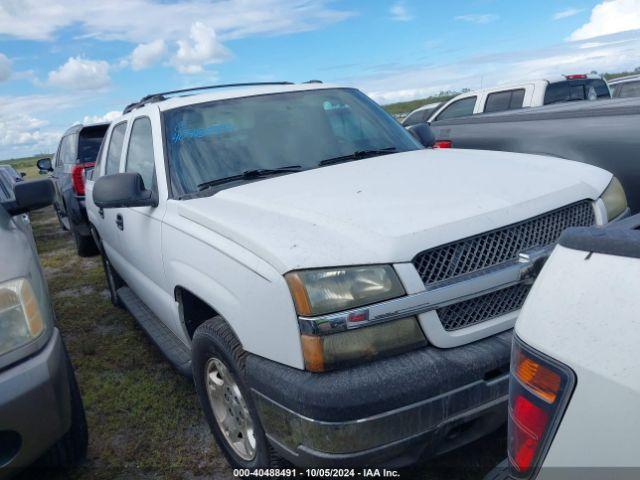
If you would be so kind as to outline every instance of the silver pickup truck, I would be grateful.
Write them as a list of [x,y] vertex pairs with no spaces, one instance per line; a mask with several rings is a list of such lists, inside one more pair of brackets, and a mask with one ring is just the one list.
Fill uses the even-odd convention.
[[619,179],[625,189],[631,213],[640,212],[640,98],[622,98],[592,102],[578,102],[515,110],[491,114],[483,114],[433,122],[431,128],[439,146],[458,148],[507,151],[553,156],[595,165],[611,172]]

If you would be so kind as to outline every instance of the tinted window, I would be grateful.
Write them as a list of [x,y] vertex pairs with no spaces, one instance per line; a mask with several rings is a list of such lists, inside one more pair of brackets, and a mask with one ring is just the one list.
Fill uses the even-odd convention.
[[494,112],[522,108],[525,90],[523,89],[519,89],[515,90],[512,90],[492,93],[488,95],[485,104],[484,112]]
[[415,111],[405,118],[402,122],[402,126],[410,126],[421,123],[426,123],[437,107],[432,108],[427,108],[419,111]]
[[460,117],[465,116],[472,115],[474,110],[475,104],[477,98],[478,97],[475,96],[471,97],[465,98],[452,103],[439,114],[436,120],[440,120]]
[[120,160],[122,152],[124,138],[126,130],[126,122],[122,122],[114,127],[110,137],[106,160],[105,171],[105,175],[108,175],[118,173]]
[[151,123],[148,117],[142,117],[135,120],[132,126],[126,160],[126,166],[125,171],[141,173],[145,188],[149,189],[153,188],[154,167],[155,169]]
[[351,154],[358,151],[392,148],[399,152],[421,148],[409,133],[379,106],[359,91],[352,89],[321,89],[315,90],[264,95],[218,101],[181,107],[164,112],[167,152],[173,191],[178,196],[198,191],[200,185],[206,182],[239,175],[248,170],[272,169],[299,164],[303,169],[316,168],[321,161]]
[[584,100],[595,100],[603,98],[610,98],[610,92],[604,80],[600,79],[582,79],[578,80],[570,80],[548,84],[544,99],[544,105],[555,103]]
[[77,134],[72,134],[67,136],[62,139],[60,148],[58,164],[75,164],[78,157],[77,154]]
[[618,84],[613,87],[614,91],[613,96],[618,98],[639,97],[640,95],[640,81],[636,81],[634,82],[630,82]]
[[97,127],[85,127],[80,133],[78,148],[78,154],[77,156],[80,163],[84,163],[95,162],[104,136],[108,127],[109,126],[101,126]]

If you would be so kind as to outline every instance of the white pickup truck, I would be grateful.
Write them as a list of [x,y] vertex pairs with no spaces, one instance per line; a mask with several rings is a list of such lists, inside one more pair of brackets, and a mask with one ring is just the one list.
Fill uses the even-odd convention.
[[571,75],[560,75],[552,77],[505,85],[501,85],[463,93],[451,99],[430,115],[428,122],[444,120],[483,113],[489,113],[568,102],[587,100],[597,100],[611,98],[611,92],[606,82],[601,76],[592,74],[575,74]]
[[505,420],[512,327],[539,268],[565,227],[602,225],[626,211],[626,198],[618,181],[602,169],[578,163],[519,154],[426,148],[377,105],[356,89],[314,83],[230,86],[195,95],[177,91],[147,96],[131,106],[110,126],[95,168],[86,185],[88,215],[102,254],[113,303],[126,307],[179,371],[193,376],[202,407],[219,446],[234,467],[251,468],[275,465],[281,456],[297,465],[406,465],[476,439],[501,425]]

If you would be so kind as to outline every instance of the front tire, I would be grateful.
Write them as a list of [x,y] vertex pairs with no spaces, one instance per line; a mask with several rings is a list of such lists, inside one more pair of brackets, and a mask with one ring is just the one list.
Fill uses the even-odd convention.
[[76,247],[77,254],[81,257],[89,257],[97,255],[99,251],[92,236],[90,235],[84,235],[80,234],[74,226],[72,221],[69,219],[70,229],[73,236]]
[[206,418],[217,444],[233,468],[248,469],[277,467],[281,464],[281,460],[275,453],[266,439],[250,390],[245,383],[244,371],[245,367],[246,353],[228,324],[220,317],[215,317],[200,325],[195,331],[192,344],[192,363],[196,390]]
[[104,251],[102,253],[102,261],[109,293],[110,300],[113,305],[119,308],[124,308],[117,294],[117,290],[125,285],[124,281],[114,269]]
[[86,457],[88,445],[88,431],[84,408],[81,396],[72,365],[65,350],[66,364],[70,395],[71,411],[71,425],[69,431],[42,457],[41,462],[43,466],[56,469],[58,468],[67,469],[79,465]]

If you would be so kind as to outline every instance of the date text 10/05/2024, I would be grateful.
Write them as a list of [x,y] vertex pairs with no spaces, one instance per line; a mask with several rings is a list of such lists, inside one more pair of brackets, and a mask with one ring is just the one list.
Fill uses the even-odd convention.
[[234,469],[233,474],[235,477],[248,478],[246,477],[267,478],[281,477],[286,478],[334,478],[338,477],[351,478],[400,478],[400,473],[396,470],[373,468],[352,469],[346,468],[312,468],[306,469],[284,468],[278,469]]

